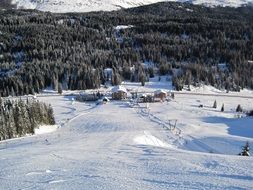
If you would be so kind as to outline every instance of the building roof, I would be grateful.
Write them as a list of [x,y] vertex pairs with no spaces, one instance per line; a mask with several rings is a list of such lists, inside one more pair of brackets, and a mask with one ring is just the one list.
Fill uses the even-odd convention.
[[104,96],[103,101],[105,101],[109,102],[111,100],[107,97],[105,97]]
[[112,90],[113,93],[118,92],[122,92],[127,93],[127,89],[125,87],[121,86],[115,86]]
[[164,90],[159,89],[161,90],[157,90],[153,93],[156,94],[162,94],[160,93],[165,94],[166,94],[168,93]]

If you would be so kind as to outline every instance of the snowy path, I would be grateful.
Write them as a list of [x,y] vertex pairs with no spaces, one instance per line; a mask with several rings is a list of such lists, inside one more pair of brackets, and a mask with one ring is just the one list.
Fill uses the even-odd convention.
[[92,105],[77,103],[72,106],[64,97],[55,97],[50,100],[55,110],[58,122],[64,120],[68,121],[64,126],[54,133],[18,139],[0,143],[0,180],[0,189],[103,189],[141,189],[145,190],[170,189],[253,189],[252,158],[244,158],[240,157],[193,152],[177,149],[171,145],[171,141],[168,137],[168,131],[157,124],[137,114],[133,108],[129,108],[125,103],[113,102],[107,105],[98,106],[92,109]]

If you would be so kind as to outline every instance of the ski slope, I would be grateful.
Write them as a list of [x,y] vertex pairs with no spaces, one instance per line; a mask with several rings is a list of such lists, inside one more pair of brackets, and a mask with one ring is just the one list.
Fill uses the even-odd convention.
[[[108,11],[117,10],[121,8],[128,8],[160,2],[167,1],[165,0],[42,0],[44,1],[38,0],[12,0],[12,4],[16,4],[18,8],[33,9],[44,11],[56,12],[60,13],[69,12],[81,12],[102,11]],[[253,0],[208,0],[210,1],[204,0],[192,0],[191,2],[194,4],[202,4],[208,6],[228,6],[237,7],[246,4]],[[168,0],[171,1],[188,2],[188,0]]]
[[[214,96],[201,96],[186,94],[176,94],[175,99],[169,102],[149,104],[149,112],[146,104],[130,107],[128,102],[112,101],[105,105],[97,105],[93,103],[85,103],[73,102],[71,96],[53,96],[49,94],[36,97],[41,100],[52,104],[55,111],[56,121],[60,128],[56,132],[0,142],[0,179],[1,189],[101,189],[105,190],[130,189],[160,190],[176,189],[253,189],[253,157],[237,157],[242,145],[248,140],[253,145],[253,118],[238,118],[234,110],[239,101],[244,109],[252,108],[253,97],[249,98]],[[124,83],[127,88],[135,88],[152,91],[158,87],[166,87],[167,82],[163,79],[159,82],[152,81],[143,87],[136,83]],[[172,124],[177,119],[176,130],[170,131],[166,126],[170,119]],[[216,98],[219,107],[215,109],[210,107]],[[225,103],[225,113],[219,111],[221,103]],[[250,91],[237,94],[250,96]],[[198,104],[203,104],[204,108],[199,108]],[[180,129],[180,134],[175,132]]]

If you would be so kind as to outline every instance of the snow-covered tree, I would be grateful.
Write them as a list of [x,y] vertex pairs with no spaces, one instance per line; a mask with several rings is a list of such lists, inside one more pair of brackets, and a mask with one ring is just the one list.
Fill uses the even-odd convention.
[[62,88],[62,84],[60,83],[58,83],[58,94],[62,94],[63,90]]
[[245,156],[250,156],[250,147],[249,142],[246,142],[245,146],[242,147],[242,152],[238,155]]
[[34,134],[34,129],[43,124],[50,125],[54,125],[55,123],[54,117],[53,110],[51,106],[41,102],[34,100],[27,100],[25,101],[20,99],[15,101],[7,100],[1,100],[2,102],[0,105],[0,141],[12,138],[23,136],[27,134]]
[[241,105],[239,104],[236,109],[236,112],[242,112],[243,111]]

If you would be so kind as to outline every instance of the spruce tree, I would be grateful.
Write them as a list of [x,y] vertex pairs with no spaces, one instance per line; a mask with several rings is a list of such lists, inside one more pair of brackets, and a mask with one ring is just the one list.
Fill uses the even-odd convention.
[[50,104],[47,109],[48,119],[50,125],[54,125],[55,124],[55,120],[54,116],[53,109]]
[[250,156],[250,147],[249,142],[246,142],[245,146],[242,147],[242,152],[238,155],[245,156]]
[[221,111],[222,112],[224,112],[224,104],[222,104]]
[[217,101],[215,100],[213,105],[213,109],[214,107],[216,110],[217,106]]
[[236,112],[242,112],[243,111],[241,105],[239,104],[236,109]]
[[53,114],[53,110],[51,106],[41,102],[32,100],[25,100],[18,99],[20,100],[2,100],[2,105],[0,105],[0,141],[12,138],[19,137],[23,136],[27,134],[34,134],[34,129],[38,127],[43,124],[50,125],[55,124],[54,116]]
[[63,90],[62,89],[62,84],[60,82],[58,85],[58,94],[62,94]]

